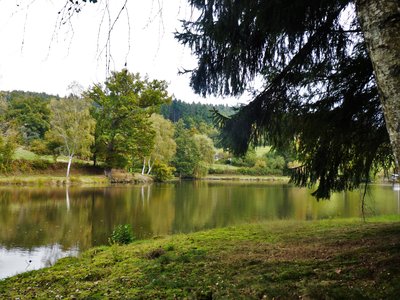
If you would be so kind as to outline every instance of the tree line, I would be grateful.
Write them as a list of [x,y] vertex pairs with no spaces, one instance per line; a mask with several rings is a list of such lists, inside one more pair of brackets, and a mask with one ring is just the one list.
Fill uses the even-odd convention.
[[[22,147],[40,155],[51,156],[55,163],[62,154],[67,158],[67,178],[69,178],[71,166],[75,158],[87,161],[104,169],[108,176],[113,168],[153,175],[157,180],[166,180],[173,176],[186,177],[200,177],[206,175],[209,171],[216,172],[211,166],[216,159],[223,157],[222,163],[245,167],[252,167],[256,165],[256,160],[246,158],[228,159],[231,155],[221,149],[217,151],[219,140],[219,132],[213,125],[212,110],[218,109],[229,115],[235,110],[231,107],[222,105],[214,106],[207,104],[194,103],[190,104],[179,100],[174,100],[168,95],[166,82],[158,80],[151,80],[129,72],[125,69],[119,72],[115,72],[103,83],[98,83],[82,93],[80,88],[71,88],[71,93],[66,97],[62,97],[39,93],[16,91],[0,93],[0,173],[10,173],[18,164],[14,158],[15,150]],[[250,171],[241,170],[246,174]]]
[[[143,174],[153,173],[162,181],[176,174],[185,177],[195,177],[207,173],[206,164],[214,160],[214,143],[207,133],[213,132],[212,127],[206,117],[191,122],[188,114],[177,119],[175,124],[161,115],[161,108],[176,103],[181,107],[185,106],[181,101],[175,101],[168,95],[166,81],[151,80],[129,72],[125,69],[119,72],[115,72],[102,84],[97,84],[81,94],[71,94],[64,98],[44,94],[16,91],[0,93],[0,124],[1,128],[0,143],[0,172],[7,173],[12,165],[14,151],[17,146],[22,146],[38,154],[45,155],[52,155],[55,161],[61,155],[68,157],[67,178],[74,157],[93,161],[94,165],[101,165],[108,174],[113,169],[139,170]],[[196,106],[206,108],[199,104]]]

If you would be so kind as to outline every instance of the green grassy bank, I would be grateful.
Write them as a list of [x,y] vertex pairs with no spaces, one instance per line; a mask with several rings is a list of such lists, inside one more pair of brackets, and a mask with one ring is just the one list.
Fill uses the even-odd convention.
[[[34,153],[18,147],[15,154],[14,159],[11,165],[7,170],[0,174],[0,185],[66,185],[66,180],[67,162],[64,158],[60,158],[56,163],[51,157],[37,155]],[[109,181],[104,174],[104,170],[100,167],[96,167],[84,161],[77,160],[71,165],[70,182],[72,184],[86,184],[95,185],[100,184],[104,185],[109,183]]]
[[210,174],[200,179],[202,180],[215,181],[241,181],[245,182],[249,181],[270,182],[288,183],[290,178],[287,176],[272,176],[274,175],[266,176],[261,176],[243,175],[239,175],[231,174],[233,175],[225,174]]
[[[66,184],[66,177],[61,175],[46,175],[38,174],[36,175],[18,175],[0,176],[0,185],[24,185],[47,186],[57,186]],[[75,175],[70,177],[70,184],[77,185],[108,185],[109,181],[107,177],[103,175]]]
[[393,216],[384,220],[374,219],[364,223],[359,220],[336,220],[309,222],[278,221],[218,229],[185,235],[177,235],[135,242],[129,245],[94,248],[84,253],[78,258],[64,258],[51,268],[33,271],[0,281],[0,299],[172,299],[176,298],[201,299],[271,299],[275,298],[292,299],[298,298],[325,299],[396,299],[400,294],[400,216]]

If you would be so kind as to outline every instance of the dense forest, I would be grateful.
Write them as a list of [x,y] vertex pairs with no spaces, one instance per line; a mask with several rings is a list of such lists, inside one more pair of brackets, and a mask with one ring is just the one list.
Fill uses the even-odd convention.
[[179,100],[173,100],[171,104],[165,104],[161,106],[160,112],[163,117],[175,123],[182,119],[184,120],[185,124],[199,124],[203,122],[210,125],[213,125],[213,120],[211,112],[215,109],[224,115],[229,116],[234,113],[234,109],[232,106],[224,105],[216,105],[196,103],[189,103]]
[[[189,103],[171,98],[166,91],[166,83],[162,81],[142,79],[139,74],[131,74],[126,70],[114,73],[103,85],[96,85],[78,96],[72,93],[68,97],[23,91],[0,91],[0,172],[4,174],[17,173],[30,173],[62,163],[66,164],[68,178],[73,160],[80,162],[80,167],[85,164],[109,171],[117,169],[151,175],[157,180],[166,180],[175,176],[197,178],[208,174],[283,175],[288,169],[294,158],[286,153],[274,153],[268,146],[261,149],[250,149],[245,155],[238,157],[233,156],[228,149],[223,149],[220,143],[220,132],[213,122],[214,110],[227,116],[234,114],[235,108],[225,105],[215,105],[196,103]],[[34,160],[20,153],[34,153]]]

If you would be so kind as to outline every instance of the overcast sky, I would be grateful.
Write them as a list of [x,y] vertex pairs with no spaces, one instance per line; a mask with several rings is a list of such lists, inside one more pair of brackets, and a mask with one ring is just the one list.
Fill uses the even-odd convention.
[[[95,5],[89,4],[68,23],[59,27],[61,14],[58,14],[65,2],[64,0],[0,0],[0,90],[21,90],[63,95],[67,94],[67,86],[75,80],[86,88],[97,82],[104,82],[107,75],[104,49],[109,28],[107,15],[101,22],[104,12],[104,1]],[[143,75],[147,74],[152,79],[163,79],[169,83],[169,90],[176,98],[187,102],[198,101],[218,104],[222,103],[233,104],[237,99],[208,98],[204,99],[194,94],[189,86],[189,77],[177,74],[183,68],[190,69],[196,65],[196,61],[190,54],[190,50],[183,47],[173,38],[173,32],[180,29],[179,19],[191,18],[192,12],[184,0],[128,0],[129,20],[124,9],[111,34],[111,48],[112,60],[110,66],[110,70],[122,70],[126,61],[129,72],[138,72]],[[111,21],[115,20],[124,2],[123,0],[112,0],[110,10]],[[160,16],[159,11],[164,2]]]

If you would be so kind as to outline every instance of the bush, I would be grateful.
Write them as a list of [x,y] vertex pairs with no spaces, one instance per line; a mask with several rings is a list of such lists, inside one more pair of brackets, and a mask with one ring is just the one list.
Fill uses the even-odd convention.
[[124,225],[119,225],[115,227],[109,239],[109,241],[111,245],[116,244],[122,245],[131,243],[135,238],[132,231],[132,227],[130,225],[126,224]]
[[31,166],[32,170],[44,170],[48,169],[51,164],[49,161],[41,159],[35,159],[31,161]]
[[17,159],[12,161],[12,163],[10,171],[14,173],[33,173],[37,171],[46,171],[52,168],[57,167],[55,165],[50,162],[46,160],[40,159],[36,159],[30,160],[24,159],[20,158],[22,159]]
[[15,144],[10,140],[4,141],[2,137],[0,135],[0,173],[6,173],[10,171],[12,166],[12,157],[14,153],[15,149]]
[[156,181],[160,181],[160,182],[169,180],[173,178],[174,176],[175,168],[173,167],[171,167],[163,163],[155,163],[153,167],[152,172]]
[[12,164],[12,168],[11,171],[15,173],[15,172],[30,173],[32,170],[30,161],[25,159],[19,159],[17,160],[13,160]]
[[233,157],[230,164],[234,166],[241,167],[252,167],[256,164],[257,158],[256,154],[254,150],[248,150],[248,151],[245,156],[239,157]]
[[238,173],[243,174],[241,175],[256,176],[265,176],[274,175],[279,176],[283,175],[283,171],[280,169],[272,169],[267,167],[265,168],[256,167],[250,168],[243,167],[238,169]]
[[286,167],[286,164],[284,159],[282,156],[274,154],[275,153],[268,153],[265,158],[266,160],[266,167],[268,171],[270,174],[279,175],[283,174],[284,171]]
[[208,164],[204,162],[200,161],[195,167],[194,172],[194,177],[199,178],[206,176],[208,173]]
[[216,174],[231,175],[235,175],[239,174],[238,170],[240,169],[236,169],[222,168],[215,167],[213,168],[209,168],[208,170],[208,174]]
[[42,140],[38,139],[34,139],[30,144],[30,150],[35,153],[40,155],[44,155],[49,154],[49,149],[48,151],[46,143]]

